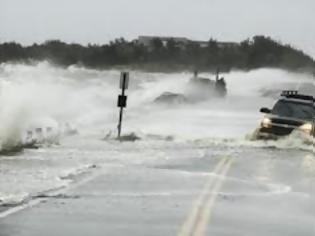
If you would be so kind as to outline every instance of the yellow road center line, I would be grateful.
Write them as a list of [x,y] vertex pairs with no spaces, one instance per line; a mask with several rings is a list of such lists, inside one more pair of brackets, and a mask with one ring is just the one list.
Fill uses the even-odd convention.
[[202,236],[206,235],[206,231],[208,224],[210,221],[211,215],[216,199],[218,195],[218,191],[222,188],[226,175],[230,168],[232,163],[232,160],[228,160],[230,161],[224,166],[224,168],[221,173],[222,177],[221,179],[216,182],[214,187],[213,188],[212,193],[209,199],[205,204],[199,221],[198,221],[193,235],[196,236]]
[[[187,219],[182,226],[178,234],[178,236],[189,236],[194,232],[192,232],[197,222],[196,221],[200,212],[203,203],[206,199],[207,196],[210,191],[212,185],[213,185],[215,178],[214,176],[210,176],[209,180],[208,180],[203,189],[197,200],[194,203],[191,211]],[[213,171],[214,174],[217,174],[226,164],[229,158],[225,157],[218,163]]]

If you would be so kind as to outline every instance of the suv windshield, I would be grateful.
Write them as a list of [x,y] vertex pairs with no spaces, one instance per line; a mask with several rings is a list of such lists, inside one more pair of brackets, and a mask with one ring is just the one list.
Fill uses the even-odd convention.
[[315,108],[310,104],[296,102],[283,100],[279,100],[275,105],[272,110],[272,114],[275,114],[281,116],[297,118],[297,119],[310,120],[315,116]]

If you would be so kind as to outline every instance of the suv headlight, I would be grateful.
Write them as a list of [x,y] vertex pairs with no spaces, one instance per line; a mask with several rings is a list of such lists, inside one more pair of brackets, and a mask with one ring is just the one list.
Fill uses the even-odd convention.
[[271,128],[272,124],[272,122],[270,118],[266,117],[262,120],[261,125],[263,128]]
[[299,131],[300,130],[308,134],[311,134],[313,127],[312,123],[307,123],[299,127]]

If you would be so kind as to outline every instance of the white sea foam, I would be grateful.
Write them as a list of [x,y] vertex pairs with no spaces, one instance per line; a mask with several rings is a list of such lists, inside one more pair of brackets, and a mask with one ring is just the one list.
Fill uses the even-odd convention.
[[[95,164],[100,165],[113,163],[139,165],[164,160],[168,160],[172,157],[157,154],[160,147],[179,150],[179,155],[184,155],[180,149],[193,146],[200,147],[222,146],[239,147],[264,147],[291,148],[307,150],[312,148],[297,139],[288,139],[277,142],[253,142],[246,140],[245,136],[256,128],[262,116],[258,111],[261,106],[271,107],[275,99],[268,97],[261,97],[260,89],[272,89],[275,84],[281,84],[298,80],[309,81],[309,75],[291,73],[273,69],[264,69],[248,72],[232,72],[223,75],[227,82],[228,94],[225,99],[212,99],[198,103],[167,107],[154,104],[154,98],[167,91],[178,93],[183,92],[191,76],[189,73],[157,74],[134,71],[130,73],[130,87],[127,91],[128,97],[128,106],[125,113],[122,133],[134,132],[143,139],[137,144],[122,144],[119,148],[115,141],[109,142],[100,141],[110,130],[114,138],[116,134],[118,111],[116,105],[118,92],[119,70],[102,71],[87,69],[74,66],[64,69],[54,67],[45,62],[34,65],[0,64],[0,130],[2,145],[14,145],[20,143],[28,130],[52,128],[53,136],[65,133],[77,135],[72,138],[61,138],[61,146],[29,151],[17,157],[0,157],[0,198],[3,202],[18,201],[29,195],[68,184],[68,180],[60,178],[65,173],[75,173],[83,167]],[[205,73],[200,76],[215,78],[212,74]],[[46,133],[44,138],[50,138]]]

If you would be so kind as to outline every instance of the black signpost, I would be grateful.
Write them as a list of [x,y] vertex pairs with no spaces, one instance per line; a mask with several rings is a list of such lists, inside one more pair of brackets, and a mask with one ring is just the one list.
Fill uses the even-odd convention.
[[127,72],[121,72],[120,83],[120,87],[122,90],[122,91],[121,95],[118,96],[118,101],[117,105],[120,109],[119,119],[118,128],[118,138],[120,141],[121,136],[121,132],[123,116],[123,110],[127,105],[127,97],[125,94],[125,90],[128,89],[129,81],[129,73]]

